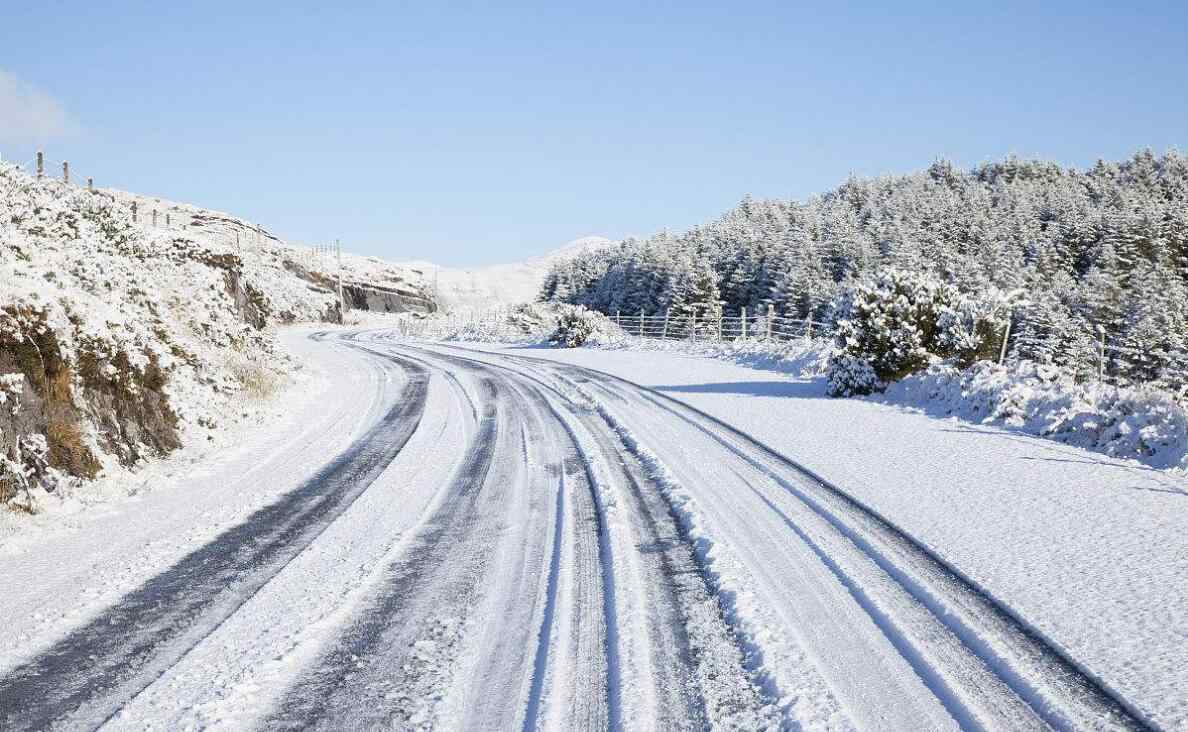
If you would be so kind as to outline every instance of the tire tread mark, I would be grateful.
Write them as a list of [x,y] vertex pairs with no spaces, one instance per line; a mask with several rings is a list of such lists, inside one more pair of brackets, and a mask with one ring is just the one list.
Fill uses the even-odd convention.
[[0,680],[0,728],[7,730],[51,729],[66,723],[72,728],[97,727],[116,715],[123,706],[180,660],[187,652],[216,629],[342,514],[396,457],[420,424],[427,398],[427,371],[395,356],[386,359],[402,368],[408,377],[398,400],[370,430],[312,477],[195,550],[32,659],[7,672]]

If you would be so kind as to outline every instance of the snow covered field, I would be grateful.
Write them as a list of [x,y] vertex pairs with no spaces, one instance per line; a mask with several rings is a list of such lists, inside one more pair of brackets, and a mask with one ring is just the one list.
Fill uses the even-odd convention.
[[0,641],[0,727],[35,730],[53,725],[111,728],[512,728],[1099,729],[1180,728],[1188,724],[1184,503],[1188,487],[1184,479],[1027,436],[940,419],[869,401],[825,399],[819,383],[683,354],[439,344],[395,338],[390,331],[288,331],[283,340],[305,366],[303,394],[288,413],[245,432],[214,461],[162,463],[162,487],[76,515],[68,524],[3,538],[0,571],[11,589],[0,597],[9,632]]

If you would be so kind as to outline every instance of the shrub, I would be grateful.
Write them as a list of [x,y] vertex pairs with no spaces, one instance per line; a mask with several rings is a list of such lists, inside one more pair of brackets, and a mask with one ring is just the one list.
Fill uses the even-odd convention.
[[834,305],[837,322],[834,351],[829,366],[830,394],[836,396],[866,394],[884,389],[887,384],[924,369],[935,360],[950,360],[962,367],[994,356],[1001,342],[1009,298],[996,292],[980,298],[972,297],[930,275],[888,269],[846,291]]
[[583,306],[564,307],[557,317],[557,324],[555,329],[548,339],[550,344],[571,348],[581,347],[598,336],[605,336],[613,329],[605,316],[587,309]]

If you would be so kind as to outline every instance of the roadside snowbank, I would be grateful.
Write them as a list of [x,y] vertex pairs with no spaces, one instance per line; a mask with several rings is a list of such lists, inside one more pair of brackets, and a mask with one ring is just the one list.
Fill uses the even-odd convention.
[[[183,436],[181,447],[161,459],[145,460],[130,468],[110,463],[94,481],[65,481],[51,494],[37,493],[37,511],[30,515],[0,510],[0,557],[23,555],[28,548],[69,536],[96,521],[133,520],[125,514],[138,511],[137,503],[163,501],[195,505],[195,496],[151,498],[157,492],[171,493],[173,488],[188,486],[207,493],[213,487],[202,478],[248,449],[259,453],[280,435],[294,434],[311,411],[318,411],[332,380],[323,370],[307,368],[303,354],[292,355],[287,348],[281,350],[287,363],[300,363],[275,386],[275,392],[267,399],[218,400],[208,406],[208,415],[218,429],[203,429]],[[296,344],[304,329],[294,327],[288,340]],[[247,495],[245,501],[258,499]]]
[[963,371],[949,366],[936,366],[891,385],[884,394],[869,398],[889,404],[913,407],[931,415],[953,416],[972,423],[998,426],[1121,458],[1127,458],[1154,468],[1188,470],[1188,410],[1166,393],[1155,389],[1114,386],[1096,383],[1079,384],[1068,378],[1057,378],[1044,367],[1025,362],[1008,367],[982,361]]
[[[1188,409],[1167,393],[1151,388],[1121,387],[1097,383],[1079,383],[1052,368],[1025,362],[1005,367],[985,360],[963,370],[942,363],[893,383],[883,392],[859,398],[894,406],[914,409],[933,416],[955,417],[972,424],[989,425],[1041,437],[1159,469],[1188,470]],[[828,394],[828,368],[833,346],[830,340],[798,340],[774,343],[756,339],[710,342],[679,340],[640,339],[620,332],[599,333],[583,347],[600,350],[675,354],[721,360],[761,370],[787,374],[807,381],[822,397]],[[555,319],[547,318],[558,306],[548,304],[531,306],[539,317],[519,334],[511,333],[501,322],[481,320],[453,325],[441,318],[424,335],[445,341],[546,346]]]

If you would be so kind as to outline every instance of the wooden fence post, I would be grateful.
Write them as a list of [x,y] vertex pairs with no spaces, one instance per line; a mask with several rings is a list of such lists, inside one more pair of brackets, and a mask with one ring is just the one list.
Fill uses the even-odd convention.
[[811,313],[805,318],[805,336],[806,340],[811,340],[812,334],[812,326]]
[[666,308],[664,317],[662,333],[662,340],[667,340],[669,321],[671,310],[671,308]]
[[133,201],[131,205],[132,219],[134,224],[137,222],[138,218],[137,214],[138,210],[137,202]]
[[156,209],[153,209],[152,214],[152,226],[155,227],[157,226],[157,218],[158,218]]
[[616,326],[620,327],[621,329],[621,314],[619,310],[616,310],[615,318]]
[[772,341],[772,332],[774,313],[774,308],[773,304],[769,303],[767,309],[766,332],[766,339],[768,342]]
[[690,337],[692,341],[696,342],[696,312],[697,311],[693,310],[690,316]]
[[166,228],[170,228],[171,226],[171,220],[170,213],[166,212],[165,217],[165,222]]
[[1001,348],[998,362],[1001,366],[1004,363],[1008,348],[1009,339],[1011,331],[1011,318],[1008,317],[1004,331],[1002,347]]
[[719,306],[717,313],[717,341],[720,342],[723,340],[723,330],[724,308]]
[[1106,335],[1104,326],[1099,324],[1097,327],[1100,339],[1099,366],[1099,381],[1105,381],[1106,361],[1106,346],[1105,337]]
[[741,307],[741,339],[744,340],[747,338],[747,311],[745,307]]
[[639,316],[639,337],[642,339],[644,336],[644,310],[641,308]]
[[340,303],[340,311],[345,316],[346,310],[345,299],[342,280],[342,252],[340,240],[336,238],[335,242],[336,260],[336,265],[338,292]]

